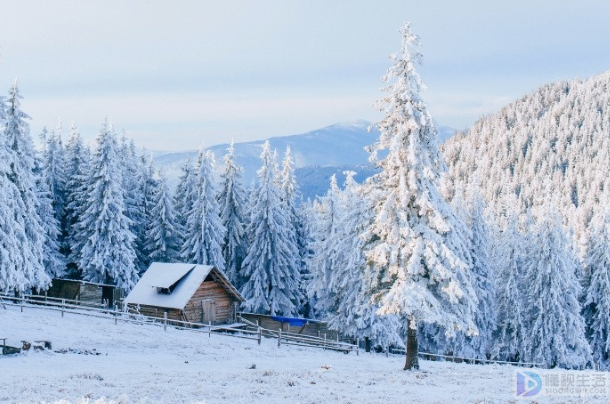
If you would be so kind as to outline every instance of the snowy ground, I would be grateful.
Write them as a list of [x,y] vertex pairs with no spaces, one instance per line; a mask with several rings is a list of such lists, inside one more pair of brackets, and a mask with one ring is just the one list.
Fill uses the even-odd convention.
[[205,403],[512,403],[526,402],[547,403],[610,403],[609,397],[536,397],[534,401],[515,398],[513,377],[516,367],[495,365],[472,365],[421,361],[421,372],[402,372],[403,358],[399,356],[386,357],[382,354],[345,354],[314,349],[289,346],[277,347],[276,341],[263,339],[261,347],[254,341],[216,335],[170,329],[164,332],[162,327],[121,323],[115,326],[112,320],[67,314],[62,318],[60,312],[28,308],[21,314],[18,307],[0,308],[0,338],[7,337],[9,343],[18,344],[22,340],[51,340],[55,351],[73,350],[69,353],[30,351],[22,355],[0,356],[0,403]]

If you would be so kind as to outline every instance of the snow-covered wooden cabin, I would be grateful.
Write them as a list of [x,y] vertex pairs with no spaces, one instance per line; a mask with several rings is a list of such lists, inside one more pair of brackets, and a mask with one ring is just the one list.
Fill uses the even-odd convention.
[[129,311],[133,313],[137,312],[147,316],[163,318],[166,312],[168,319],[208,324],[224,324],[234,322],[237,305],[244,300],[223,272],[212,266],[178,263],[158,263],[154,262],[150,266],[124,301]]

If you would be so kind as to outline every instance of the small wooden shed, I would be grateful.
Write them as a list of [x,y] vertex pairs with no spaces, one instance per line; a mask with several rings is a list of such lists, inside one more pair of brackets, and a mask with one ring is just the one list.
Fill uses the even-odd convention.
[[119,304],[123,297],[122,290],[113,285],[102,284],[77,280],[54,278],[48,290],[39,292],[37,294],[54,298],[78,301],[83,304],[100,305],[107,307],[112,307]]
[[238,304],[244,300],[223,272],[212,266],[178,263],[160,263],[154,262],[150,266],[124,301],[129,311],[139,313],[148,316],[162,318],[166,312],[168,319],[198,323],[225,324],[235,322],[236,309]]

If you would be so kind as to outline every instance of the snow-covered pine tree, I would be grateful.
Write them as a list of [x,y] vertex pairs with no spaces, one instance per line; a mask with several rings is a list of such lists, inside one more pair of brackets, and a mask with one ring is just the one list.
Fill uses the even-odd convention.
[[162,220],[162,218],[153,216],[153,211],[158,202],[157,197],[159,190],[159,183],[156,177],[152,157],[149,158],[142,152],[138,166],[139,171],[137,183],[141,197],[141,222],[138,227],[139,233],[139,247],[141,254],[141,263],[146,270],[151,262],[151,251],[147,247],[153,244],[151,229],[154,221]]
[[44,267],[44,244],[46,240],[46,233],[38,212],[39,203],[36,182],[37,178],[34,172],[35,166],[35,154],[28,123],[29,116],[22,111],[20,105],[20,95],[16,82],[10,89],[6,114],[6,119],[3,134],[6,147],[9,170],[8,179],[18,188],[20,200],[17,205],[21,208],[13,214],[23,217],[23,228],[26,237],[20,247],[20,251],[23,256],[22,267],[26,281],[26,285],[20,285],[21,291],[27,288],[46,289],[50,283],[50,278],[47,274]]
[[182,172],[174,196],[174,206],[176,214],[176,229],[180,246],[184,245],[186,241],[187,218],[189,217],[189,213],[193,206],[196,195],[195,183],[196,179],[196,174],[191,162],[189,161],[181,167]]
[[337,229],[341,206],[340,201],[340,192],[335,175],[331,175],[330,187],[325,196],[319,198],[319,202],[315,203],[312,216],[313,222],[313,230],[311,235],[312,243],[310,248],[314,251],[309,257],[307,265],[310,270],[311,280],[307,286],[308,295],[313,305],[315,316],[324,317],[332,307],[334,299],[334,294],[330,288],[331,279],[336,268],[336,263],[334,262],[336,245],[338,241],[337,236]]
[[243,304],[244,309],[252,312],[276,315],[296,315],[301,297],[299,291],[300,274],[295,267],[299,260],[298,250],[296,244],[290,242],[287,232],[289,228],[289,220],[281,206],[280,191],[277,186],[276,174],[278,170],[277,162],[267,140],[263,146],[261,157],[263,165],[258,172],[258,185],[252,192],[250,200],[251,212],[250,220],[246,232],[250,237],[251,241],[241,268],[245,279],[241,292],[246,300]]
[[88,194],[88,185],[90,169],[90,151],[84,145],[76,124],[72,122],[71,129],[70,139],[66,147],[65,169],[66,179],[65,194],[66,204],[65,209],[67,234],[66,239],[67,249],[66,253],[67,265],[66,269],[69,277],[81,279],[83,274],[76,264],[75,246],[78,229],[75,227],[86,207]]
[[329,322],[329,327],[354,338],[370,339],[377,345],[385,348],[390,345],[401,347],[404,343],[400,335],[401,325],[399,317],[395,315],[378,316],[377,309],[363,293],[363,276],[366,269],[366,261],[363,251],[366,241],[363,235],[372,223],[372,208],[373,202],[363,194],[364,189],[354,179],[355,172],[347,172],[344,190],[340,195],[340,201],[341,207],[338,211],[335,236],[336,247],[331,253],[334,266],[330,275],[328,289],[331,293],[330,298],[330,307],[324,317]]
[[122,174],[123,182],[122,187],[124,194],[125,208],[126,206],[125,214],[130,221],[130,229],[135,237],[134,249],[136,253],[136,259],[135,264],[139,273],[143,273],[147,268],[147,254],[144,250],[146,239],[145,195],[144,190],[147,185],[142,182],[147,180],[141,175],[144,171],[140,163],[133,140],[129,140],[124,131],[121,137],[121,146],[119,150],[120,167],[124,170]]
[[223,252],[226,267],[225,272],[233,284],[239,289],[242,284],[241,267],[245,254],[244,235],[246,219],[246,195],[242,183],[242,168],[235,163],[234,146],[233,141],[227,150],[227,154],[224,157],[224,170],[221,176],[221,189],[218,199],[221,212],[221,221],[226,231],[224,235]]
[[29,282],[23,269],[25,265],[25,256],[22,252],[22,247],[28,243],[24,226],[22,213],[24,209],[19,189],[10,179],[13,174],[13,170],[10,164],[11,157],[7,145],[7,139],[5,135],[6,123],[4,109],[4,98],[0,96],[0,222],[2,231],[0,231],[0,290],[7,293],[13,291],[23,292],[28,286]]
[[45,138],[45,143],[42,158],[42,170],[44,171],[52,198],[52,203],[55,213],[54,215],[60,226],[60,234],[58,240],[64,251],[63,245],[66,231],[65,217],[66,201],[66,185],[65,164],[65,153],[62,141],[62,125],[61,121],[56,128],[51,132],[49,136],[45,136],[46,128],[41,136]]
[[492,334],[496,326],[495,312],[494,308],[495,288],[489,253],[490,249],[489,242],[490,230],[485,218],[485,205],[475,182],[469,188],[466,205],[467,211],[465,220],[469,233],[468,249],[470,253],[470,263],[474,286],[478,301],[477,309],[475,313],[475,323],[478,331],[476,335],[467,336],[462,331],[458,334],[455,354],[467,358],[487,359],[493,347]]
[[526,360],[551,367],[572,368],[579,368],[586,365],[591,359],[590,348],[585,337],[585,324],[582,316],[578,299],[580,288],[576,275],[579,265],[568,237],[562,228],[561,220],[548,196],[537,220],[534,232],[534,242],[530,243],[524,267],[525,276],[524,283],[528,287],[526,297],[528,314],[526,322],[528,330],[529,350]]
[[120,148],[116,134],[105,120],[97,140],[97,148],[92,160],[90,180],[88,186],[88,194],[85,208],[75,226],[76,231],[74,249],[78,264],[83,272],[83,278],[88,281],[110,284],[114,284],[126,291],[130,291],[138,280],[138,271],[135,265],[136,255],[134,248],[135,237],[130,228],[131,222],[126,215],[125,193],[123,189],[123,172],[121,168]]
[[[436,142],[437,133],[432,119],[419,95],[423,84],[414,64],[420,63],[419,40],[407,22],[400,30],[403,36],[401,56],[392,58],[395,62],[383,80],[390,83],[384,90],[389,94],[379,102],[380,109],[385,112],[385,117],[377,125],[381,133],[379,141],[371,147],[371,161],[381,168],[381,172],[370,178],[367,184],[375,204],[375,218],[367,238],[371,241],[365,250],[369,268],[367,272],[367,294],[380,306],[378,314],[395,314],[407,317],[407,344],[405,369],[417,369],[417,330],[419,322],[439,324],[450,335],[455,331],[477,333],[474,321],[477,299],[467,265],[463,260],[467,253],[462,240],[452,234],[457,226],[455,216],[439,191],[440,172],[444,167]],[[377,160],[378,152],[387,152],[387,157]]]
[[222,252],[223,235],[225,231],[220,218],[220,207],[217,200],[217,193],[213,178],[213,168],[214,160],[211,152],[206,152],[201,146],[198,157],[194,189],[194,201],[186,219],[185,242],[181,250],[181,257],[188,262],[197,264],[212,265],[224,272],[225,264]]
[[598,365],[602,371],[610,368],[610,233],[609,229],[610,223],[610,215],[607,213],[603,215],[599,215],[592,220],[590,234],[586,249],[584,264],[584,270],[587,280],[584,295],[583,314],[587,330],[587,336],[590,343],[594,365]]
[[152,221],[148,230],[148,245],[145,247],[149,254],[149,260],[157,262],[178,262],[180,255],[179,253],[180,249],[179,239],[176,228],[176,217],[173,205],[173,200],[168,187],[167,182],[164,176],[160,174],[154,197],[154,205],[152,208],[151,217]]
[[44,268],[50,278],[62,277],[65,273],[65,258],[60,251],[60,237],[61,233],[60,226],[60,221],[56,218],[57,211],[54,207],[54,199],[51,187],[54,181],[50,177],[43,155],[41,158],[36,159],[35,165],[36,181],[38,201],[37,211],[41,221],[45,234],[43,261]]
[[526,329],[525,295],[526,289],[522,273],[526,258],[525,252],[526,246],[525,237],[518,229],[517,215],[513,213],[508,215],[506,227],[497,232],[493,240],[492,257],[494,263],[495,289],[496,328],[494,337],[494,347],[492,356],[501,360],[516,361],[523,361],[529,349],[529,342]]
[[[302,279],[307,276],[306,262],[305,258],[307,254],[307,238],[305,232],[305,227],[301,219],[301,213],[298,208],[298,203],[301,197],[295,174],[294,163],[289,145],[286,150],[282,164],[281,181],[281,197],[283,208],[288,216],[289,222],[292,228],[291,233],[299,252],[299,259],[298,268],[301,278],[300,291],[303,297],[305,297],[307,285],[303,283]],[[299,308],[299,312],[306,303],[302,301]]]

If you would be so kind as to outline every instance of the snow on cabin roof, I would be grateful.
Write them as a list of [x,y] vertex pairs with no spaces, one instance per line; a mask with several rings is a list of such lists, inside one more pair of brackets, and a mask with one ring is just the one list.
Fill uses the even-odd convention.
[[[146,305],[169,308],[183,309],[201,284],[214,267],[213,266],[175,263],[152,263],[148,269],[142,276],[140,280],[125,299],[124,303]],[[170,294],[159,293],[158,287],[166,289],[175,284],[177,284]]]
[[[176,283],[196,266],[192,264],[168,264],[172,266],[166,270],[161,270],[157,269],[154,277],[150,275],[145,281],[148,286],[152,286],[160,288],[169,288]],[[162,265],[166,267],[166,264],[156,263],[152,263],[157,268]],[[151,267],[146,273],[152,269],[152,265]]]

